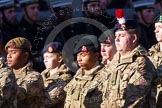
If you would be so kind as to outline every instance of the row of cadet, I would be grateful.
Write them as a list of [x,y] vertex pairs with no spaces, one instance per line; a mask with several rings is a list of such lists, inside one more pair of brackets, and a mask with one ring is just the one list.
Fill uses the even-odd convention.
[[[5,44],[11,39],[20,36],[27,38],[31,42],[32,46],[32,51],[31,56],[32,54],[33,68],[40,72],[45,69],[43,62],[43,58],[41,56],[41,52],[43,48],[45,43],[47,43],[48,37],[52,37],[54,41],[60,41],[63,45],[66,44],[67,40],[71,40],[71,38],[77,35],[86,34],[94,35],[98,37],[107,29],[111,29],[115,30],[117,21],[113,14],[112,15],[108,14],[107,10],[100,7],[100,0],[83,0],[83,7],[80,6],[79,2],[74,3],[73,5],[71,1],[60,0],[56,0],[50,1],[50,6],[52,11],[51,16],[44,21],[39,21],[39,7],[38,0],[20,0],[19,3],[21,7],[24,14],[20,20],[20,22],[16,20],[16,13],[15,6],[12,0],[0,0],[0,31],[1,29],[0,38],[0,50],[3,55],[6,55],[4,48]],[[154,27],[153,20],[155,16],[155,11],[154,13],[155,8],[161,9],[161,5],[158,5],[162,2],[157,0],[155,2],[148,0],[137,0],[133,2],[133,6],[135,10],[129,12],[127,16],[132,15],[135,11],[135,19],[139,21],[140,24],[141,34],[139,41],[139,43],[143,46],[148,50],[153,44],[157,43],[156,39],[154,35]],[[80,19],[74,21],[73,19],[68,22],[73,16],[78,17],[88,18],[80,21]],[[67,20],[67,23],[62,23]],[[82,11],[78,11],[79,8]],[[46,17],[47,13],[44,13]],[[74,23],[76,21],[80,22]],[[60,27],[59,29],[56,27]],[[60,26],[58,25],[63,24]]]
[[35,108],[161,108],[162,100],[161,88],[162,80],[162,70],[161,66],[162,62],[162,14],[155,18],[155,36],[158,42],[158,43],[152,46],[148,51],[139,44],[140,33],[139,24],[136,20],[124,19],[123,10],[119,9],[115,11],[118,22],[118,25],[115,31],[109,30],[109,29],[98,38],[93,35],[86,35],[78,39],[74,45],[73,53],[76,58],[76,65],[79,67],[74,75],[64,62],[63,58],[62,44],[59,42],[52,42],[46,45],[41,52],[43,56],[46,69],[40,74],[32,69],[32,62],[30,61],[30,57],[32,46],[29,40],[23,37],[19,37],[9,40],[5,46],[5,50],[7,53],[6,63],[3,58],[1,58],[0,86],[1,95],[0,93],[0,108]]

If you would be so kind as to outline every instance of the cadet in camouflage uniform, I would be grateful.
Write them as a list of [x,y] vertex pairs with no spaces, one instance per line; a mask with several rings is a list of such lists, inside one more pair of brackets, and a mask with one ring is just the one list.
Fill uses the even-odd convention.
[[158,42],[158,43],[152,46],[149,50],[149,55],[151,59],[151,60],[156,68],[158,73],[158,80],[157,95],[157,108],[161,108],[162,104],[162,87],[161,85],[162,81],[161,77],[162,79],[161,71],[162,73],[162,31],[161,33],[162,29],[162,14],[161,14],[155,18],[155,35]]
[[110,63],[113,58],[114,54],[116,53],[115,38],[114,33],[112,31],[108,30],[106,31],[99,37],[99,41],[101,46],[101,53],[102,59],[102,63],[105,64],[105,65]]
[[152,86],[153,81],[156,76],[156,72],[154,67],[150,60],[145,56],[146,50],[138,44],[139,33],[138,28],[139,27],[137,21],[133,20],[126,20],[126,22],[119,20],[119,28],[115,33],[116,39],[115,37],[115,42],[117,50],[117,53],[115,54],[110,66],[107,69],[110,76],[106,82],[102,85],[105,85],[103,91],[104,91],[103,96],[103,102],[101,106],[103,108],[155,108],[155,95],[153,91],[156,87]]
[[64,89],[66,92],[66,97],[65,104],[64,108],[99,108],[102,101],[102,92],[99,90],[103,87],[99,85],[102,80],[101,76],[100,78],[100,73],[98,73],[103,67],[103,65],[100,65],[99,60],[100,52],[100,46],[97,40],[97,37],[96,37],[92,35],[86,35],[86,36],[81,38],[77,43],[75,46],[74,53],[77,57],[77,61],[80,68],[77,70],[76,74],[72,80],[66,85]]
[[47,94],[50,103],[46,103],[48,104],[47,107],[50,108],[63,108],[65,98],[65,94],[63,90],[64,87],[72,78],[71,72],[67,66],[63,63],[62,52],[62,44],[59,42],[52,42],[48,44],[44,47],[44,48],[42,52],[43,53],[44,63],[46,67],[46,68],[41,74],[43,78],[46,91],[48,95]]
[[17,92],[17,86],[15,76],[10,68],[5,65],[7,64],[4,64],[4,60],[1,56],[0,59],[0,108],[17,108],[16,96]]
[[32,64],[29,60],[31,48],[31,46],[30,42],[26,39],[21,37],[18,37],[11,40],[6,44],[5,49],[7,52],[7,62],[8,66],[12,67],[14,74],[15,74],[18,87],[17,97],[18,103],[18,108],[44,108],[45,96],[43,80],[40,74],[32,69]]

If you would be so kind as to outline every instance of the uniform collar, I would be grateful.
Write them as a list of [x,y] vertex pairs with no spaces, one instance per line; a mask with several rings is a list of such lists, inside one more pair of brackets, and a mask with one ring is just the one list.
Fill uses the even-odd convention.
[[134,57],[139,56],[146,55],[147,54],[147,50],[142,47],[139,45],[133,50],[132,50],[128,56],[124,58],[121,58],[121,56],[119,52],[116,53],[114,57],[114,60],[113,61],[117,62],[119,64],[128,64],[134,62],[135,58],[134,60]]
[[149,49],[149,52],[151,55],[157,52],[160,52],[160,43],[158,43],[154,45]]
[[155,59],[157,57],[160,57],[161,59],[162,55],[162,51],[160,51],[160,43],[158,43],[156,44],[149,49],[149,56],[155,56],[156,55]]
[[100,65],[98,61],[95,66],[93,68],[89,70],[89,74],[84,75],[83,72],[84,70],[80,68],[77,72],[75,77],[76,81],[77,79],[84,80],[93,80],[91,79],[95,76],[93,75],[96,75],[99,70],[104,66],[102,65]]
[[32,62],[28,62],[23,68],[22,67],[18,73],[14,73],[17,79],[18,78],[22,78],[22,77],[27,75],[29,71],[32,71],[32,66],[33,66]]
[[59,78],[57,77],[63,74],[69,74],[70,72],[69,68],[64,64],[60,65],[62,66],[59,66],[55,73],[50,76],[50,69],[46,69],[41,73],[45,78],[46,79],[50,79]]

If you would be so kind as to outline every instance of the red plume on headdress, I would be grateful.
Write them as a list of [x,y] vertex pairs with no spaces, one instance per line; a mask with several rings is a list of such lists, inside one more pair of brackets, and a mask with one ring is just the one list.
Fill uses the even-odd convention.
[[120,25],[121,24],[126,23],[124,16],[123,11],[122,9],[117,9],[115,12],[116,17]]

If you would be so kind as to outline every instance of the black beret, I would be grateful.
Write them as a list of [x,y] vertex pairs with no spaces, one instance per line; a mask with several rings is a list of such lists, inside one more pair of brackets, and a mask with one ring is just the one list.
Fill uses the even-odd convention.
[[126,19],[126,22],[122,24],[120,24],[119,28],[116,29],[118,30],[124,30],[135,29],[139,29],[139,24],[137,20],[131,19]]
[[48,44],[43,48],[42,53],[42,54],[46,52],[53,53],[58,53],[62,52],[62,48],[63,48],[62,44],[59,42],[52,42]]
[[92,35],[87,35],[83,37],[78,41],[77,42],[74,49],[74,54],[78,54],[76,53],[83,51],[81,52],[94,51],[99,51],[100,47],[97,37]]

